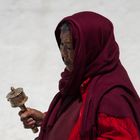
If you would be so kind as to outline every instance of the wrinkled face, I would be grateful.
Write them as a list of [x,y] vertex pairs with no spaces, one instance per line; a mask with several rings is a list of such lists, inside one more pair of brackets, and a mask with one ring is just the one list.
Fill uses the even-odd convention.
[[73,64],[74,56],[74,52],[72,40],[72,35],[70,31],[64,31],[66,32],[61,31],[60,36],[61,42],[60,47],[60,51],[64,62],[66,66],[66,68],[68,71],[72,71],[73,69]]

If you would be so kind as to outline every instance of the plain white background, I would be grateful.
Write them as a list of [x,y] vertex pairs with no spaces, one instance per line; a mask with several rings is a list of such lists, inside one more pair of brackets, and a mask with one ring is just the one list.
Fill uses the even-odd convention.
[[139,84],[140,74],[140,61],[139,63],[140,55],[140,31],[139,27],[140,23],[140,0],[112,0],[114,1],[99,0],[63,0],[0,0],[0,139],[5,140],[32,140],[39,134],[33,134],[31,130],[25,130],[20,121],[18,114],[19,109],[11,108],[10,103],[6,101],[6,96],[10,91],[10,86],[19,87],[23,87],[25,92],[29,98],[26,105],[30,107],[34,107],[42,111],[47,111],[50,102],[58,90],[58,83],[61,71],[63,71],[64,65],[61,59],[59,51],[55,40],[54,33],[55,28],[59,21],[64,17],[83,10],[97,12],[109,18],[114,24],[116,39],[120,47],[120,58],[128,73],[137,91],[140,96],[140,88]]

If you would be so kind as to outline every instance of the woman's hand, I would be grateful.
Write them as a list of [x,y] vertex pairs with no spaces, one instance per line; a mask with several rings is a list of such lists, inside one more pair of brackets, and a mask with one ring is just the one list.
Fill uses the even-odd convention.
[[41,126],[43,120],[45,116],[45,113],[43,113],[35,109],[29,108],[27,108],[27,110],[23,112],[24,111],[20,111],[19,114],[21,121],[23,122],[24,128],[34,128],[36,126]]

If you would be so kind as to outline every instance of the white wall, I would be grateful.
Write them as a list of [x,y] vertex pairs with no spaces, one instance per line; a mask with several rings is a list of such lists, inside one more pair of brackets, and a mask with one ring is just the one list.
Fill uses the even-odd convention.
[[131,79],[137,91],[140,93],[139,78],[140,80],[140,61],[139,63],[140,55],[140,31],[139,27],[140,23],[140,7],[139,9],[140,1],[138,0],[114,0],[112,1],[100,0],[64,0],[0,0],[0,94],[0,139],[5,140],[31,140],[38,135],[32,134],[31,130],[24,130],[17,114],[19,110],[11,108],[5,97],[10,90],[10,86],[23,87],[26,93],[29,97],[27,104],[27,106],[34,107],[43,111],[47,110],[50,102],[54,95],[58,90],[58,81],[60,78],[60,72],[63,70],[64,66],[61,60],[60,54],[54,37],[54,30],[58,22],[65,16],[84,10],[91,10],[100,13],[107,17],[114,23],[116,38],[121,50],[121,59],[128,72]]

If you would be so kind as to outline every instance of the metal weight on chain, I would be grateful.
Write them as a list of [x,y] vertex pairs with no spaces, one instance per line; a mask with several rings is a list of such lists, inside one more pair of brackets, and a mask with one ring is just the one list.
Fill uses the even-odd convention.
[[[23,90],[23,88],[19,88],[15,89],[14,87],[11,87],[11,92],[9,93],[8,94],[6,97],[9,102],[10,102],[12,107],[20,107],[20,108],[23,112],[27,110],[26,105],[25,107],[25,102],[26,102],[28,98],[25,94]],[[32,128],[33,133],[37,133],[38,132],[38,128],[36,126]]]

